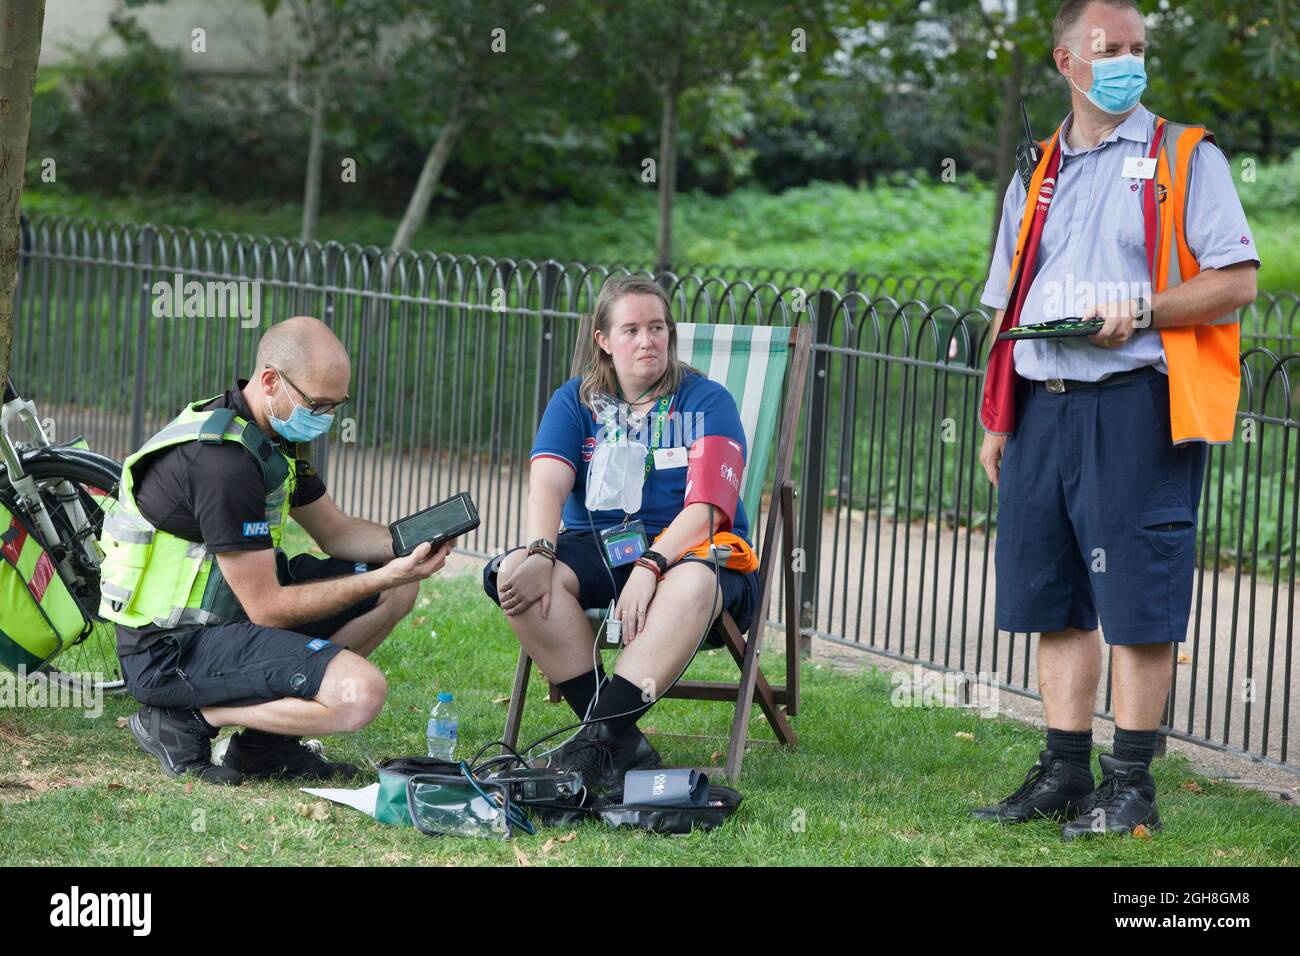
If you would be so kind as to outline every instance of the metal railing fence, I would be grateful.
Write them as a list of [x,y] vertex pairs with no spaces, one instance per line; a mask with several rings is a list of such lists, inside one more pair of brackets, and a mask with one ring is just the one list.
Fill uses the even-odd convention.
[[[32,222],[21,260],[13,376],[51,418],[57,439],[84,434],[97,449],[121,459],[190,400],[218,393],[250,373],[258,336],[272,323],[295,314],[316,314],[332,326],[353,358],[352,401],[313,455],[336,500],[349,512],[383,522],[460,490],[471,491],[485,520],[462,549],[484,557],[518,542],[523,533],[528,451],[548,395],[566,379],[578,322],[611,272],[654,271],[644,264],[602,265],[457,256],[158,227],[51,219]],[[803,569],[797,580],[803,633],[893,658],[993,678],[1005,690],[1034,697],[1035,644],[1030,635],[999,632],[993,624],[995,492],[976,459],[982,433],[976,418],[991,316],[975,302],[983,282],[706,266],[658,275],[679,321],[812,325],[815,345],[795,463]],[[1294,384],[1300,297],[1264,296],[1243,318],[1241,441],[1211,449],[1199,516],[1195,594],[1188,642],[1180,647],[1165,729],[1174,736],[1300,771],[1290,731],[1300,685],[1295,678],[1296,566],[1300,519],[1300,437]],[[258,313],[207,300],[207,290],[245,281],[260,295]],[[779,576],[767,618],[779,624],[783,602]],[[1097,709],[1110,712],[1109,681]]]

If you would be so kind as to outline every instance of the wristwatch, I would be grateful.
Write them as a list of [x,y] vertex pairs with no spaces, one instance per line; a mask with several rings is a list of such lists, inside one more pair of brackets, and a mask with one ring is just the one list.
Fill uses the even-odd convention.
[[528,543],[526,555],[541,554],[549,558],[553,564],[556,560],[556,544],[544,538]]
[[657,569],[657,578],[662,578],[666,573],[668,569],[668,563],[665,557],[659,553],[652,550],[646,550],[640,556],[638,561],[647,561],[652,563]]
[[1137,313],[1134,320],[1134,329],[1145,329],[1151,327],[1153,323],[1153,311],[1150,298],[1146,296],[1141,296],[1137,301]]

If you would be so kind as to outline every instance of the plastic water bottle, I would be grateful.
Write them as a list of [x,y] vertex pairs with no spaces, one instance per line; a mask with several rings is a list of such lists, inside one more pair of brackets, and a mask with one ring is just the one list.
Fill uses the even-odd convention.
[[454,761],[458,732],[458,716],[453,706],[453,694],[441,691],[437,696],[437,702],[431,710],[426,731],[428,756],[447,761]]

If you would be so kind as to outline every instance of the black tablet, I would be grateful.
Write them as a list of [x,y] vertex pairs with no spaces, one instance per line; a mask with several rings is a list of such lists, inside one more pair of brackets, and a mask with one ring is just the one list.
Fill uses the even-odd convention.
[[408,555],[423,542],[430,542],[435,548],[446,541],[477,528],[480,523],[479,515],[468,493],[462,492],[442,502],[390,524],[394,554],[400,557]]
[[1086,320],[1076,317],[1071,317],[1030,325],[1019,325],[999,334],[997,338],[1001,340],[1015,340],[1088,335],[1094,334],[1104,327],[1105,321],[1099,318]]

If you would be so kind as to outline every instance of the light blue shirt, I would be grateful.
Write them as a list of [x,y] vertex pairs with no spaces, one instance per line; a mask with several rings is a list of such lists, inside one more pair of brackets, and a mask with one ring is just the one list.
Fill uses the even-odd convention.
[[[1122,176],[1125,158],[1148,156],[1156,117],[1140,104],[1105,140],[1089,150],[1072,149],[1065,141],[1073,113],[1066,119],[1061,138],[1061,163],[1039,246],[1037,270],[1018,323],[1028,325],[1081,314],[1092,305],[1152,294],[1146,256],[1142,179]],[[1202,269],[1223,267],[1246,261],[1260,262],[1225,156],[1215,145],[1202,141],[1191,159],[1186,208],[1186,239]],[[1109,348],[1095,345],[1085,336],[1016,341],[1012,355],[1017,373],[1026,379],[1040,380],[1054,378],[1096,381],[1107,375],[1153,364],[1162,374],[1168,372],[1158,328],[1138,330],[1123,346]],[[981,303],[994,310],[1008,305],[1007,282],[1026,199],[1026,190],[1017,174],[1006,191],[997,241]]]

